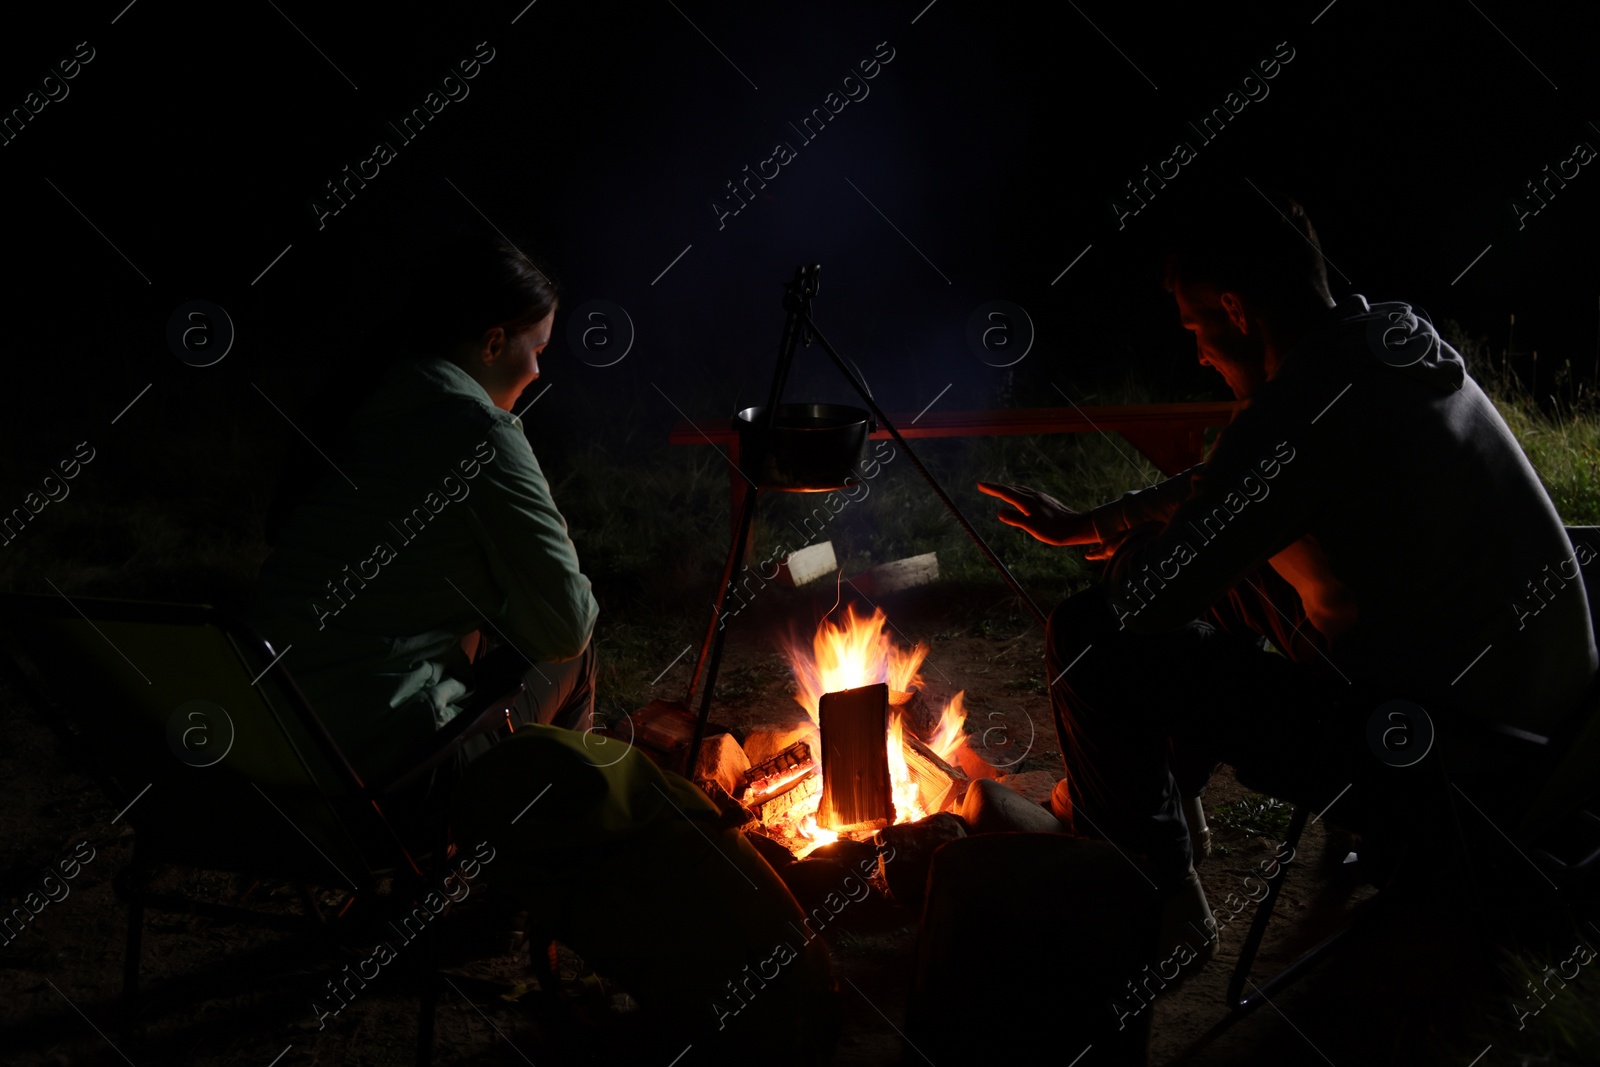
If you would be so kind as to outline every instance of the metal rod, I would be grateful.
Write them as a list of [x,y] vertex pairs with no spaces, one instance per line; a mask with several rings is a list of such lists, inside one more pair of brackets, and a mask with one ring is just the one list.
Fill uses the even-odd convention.
[[[735,541],[730,550],[710,621],[685,698],[685,705],[692,705],[695,692],[705,677],[685,772],[686,777],[693,774],[707,721],[724,644],[725,628],[723,608],[740,568],[749,539],[759,492],[759,481],[753,481],[745,496]],[[771,441],[781,399],[796,348],[801,340],[803,323],[809,321],[809,301],[817,293],[820,265],[800,266],[785,288],[784,304],[787,313],[767,405],[761,420],[762,432],[748,453],[741,449],[740,460],[741,475],[748,470],[754,470],[758,480],[765,464],[767,443]]]
[[710,654],[706,670],[706,677],[684,774],[688,778],[693,775],[710,710],[717,675],[724,646],[725,628],[722,609],[739,569],[754,516],[759,489],[753,487],[746,495],[741,513],[740,527],[725,567],[724,580],[715,605],[708,635]]
[[871,396],[848,369],[843,359],[820,331],[807,313],[802,316],[804,324],[868,406],[878,421],[890,434],[962,528],[999,572],[1003,578],[1042,625],[1047,624],[1047,617],[994,551],[985,541],[914,453],[904,438]]
[[[778,407],[801,332],[799,313],[808,307],[811,296],[815,295],[820,266],[800,266],[791,282],[785,284],[784,306],[788,312],[782,333],[767,404],[761,418],[762,433],[758,443],[770,441],[776,421]],[[710,655],[728,590],[738,574],[732,549],[710,622],[699,652],[684,699],[685,706],[692,706]],[[751,450],[756,455],[748,455],[741,449],[736,471],[752,485],[743,498],[748,502],[759,487],[745,472],[753,469],[759,477],[765,463],[765,456],[758,447]],[[742,546],[747,546],[750,526],[741,513],[737,535]],[[714,665],[710,670],[713,685],[716,671]]]

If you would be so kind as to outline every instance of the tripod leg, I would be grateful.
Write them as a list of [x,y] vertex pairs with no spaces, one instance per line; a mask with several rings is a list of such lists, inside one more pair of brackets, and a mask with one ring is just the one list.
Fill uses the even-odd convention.
[[701,693],[701,701],[684,774],[693,774],[709,713],[724,644],[725,628],[723,610],[738,574],[745,555],[745,547],[752,527],[759,490],[751,486],[745,495],[739,527],[732,544],[706,636],[691,684],[690,699],[701,674],[701,665],[705,664],[705,676]]

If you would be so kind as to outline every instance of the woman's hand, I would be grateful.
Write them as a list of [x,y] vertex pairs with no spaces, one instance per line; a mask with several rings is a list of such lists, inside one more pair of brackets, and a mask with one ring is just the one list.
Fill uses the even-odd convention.
[[1050,496],[1031,488],[1000,483],[977,482],[980,492],[1004,500],[1011,508],[997,512],[997,517],[1002,523],[1023,529],[1042,542],[1053,545],[1097,544],[1101,541],[1087,513],[1074,511]]

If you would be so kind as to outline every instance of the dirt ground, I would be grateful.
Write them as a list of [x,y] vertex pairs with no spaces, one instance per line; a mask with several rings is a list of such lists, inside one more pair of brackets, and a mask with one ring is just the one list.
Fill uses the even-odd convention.
[[[416,1002],[404,965],[385,975],[321,1029],[308,1003],[323,978],[362,955],[357,948],[309,949],[281,932],[156,911],[147,917],[142,974],[149,995],[137,1034],[117,1015],[125,920],[112,877],[131,854],[132,834],[88,779],[76,771],[20,693],[8,686],[0,710],[9,744],[0,753],[0,769],[10,793],[0,831],[6,897],[18,898],[86,840],[93,851],[60,901],[50,903],[15,940],[0,947],[0,1062],[7,1064],[247,1064],[265,1066],[410,1063],[415,1037]],[[1450,987],[1450,931],[1389,932],[1324,975],[1320,970],[1220,1034],[1208,1034],[1225,1019],[1224,990],[1250,918],[1246,910],[1222,928],[1219,958],[1153,1000],[1150,1064],[1399,1063],[1380,1054],[1385,1041],[1359,1037],[1404,1029],[1407,972],[1415,985]],[[925,639],[932,647],[925,671],[931,691],[965,690],[970,742],[990,762],[1018,772],[1061,771],[1043,678],[1042,631],[1003,603],[957,604],[935,587],[885,602],[891,624],[905,642]],[[489,983],[529,982],[525,958],[504,954],[452,967],[439,1005],[435,1063],[592,1063],[582,1038],[538,1018],[527,1002],[503,999]],[[846,1026],[834,1062],[841,1067],[902,1063],[901,1035],[917,917],[909,908],[887,907],[870,923],[826,932],[844,995]],[[830,593],[775,592],[731,625],[714,718],[733,727],[791,714],[790,681],[775,644],[786,625],[818,617],[835,599]],[[1345,922],[1352,907],[1372,895],[1340,867],[1350,841],[1321,822],[1308,829],[1260,956],[1257,981]],[[1206,795],[1218,846],[1199,872],[1215,910],[1278,848],[1273,836],[1288,809],[1263,811],[1259,823],[1237,816],[1249,795],[1225,768]],[[162,885],[223,902],[246,901],[282,918],[303,912],[290,885],[243,885],[229,875],[174,872]],[[1070,1035],[1053,1035],[1046,1020],[994,1021],[996,1055],[1073,1064],[1083,1046]],[[1467,1063],[1484,1043],[1512,1051],[1516,1032],[1504,1027],[1483,1042],[1469,1033],[1441,1033],[1441,1062]],[[1038,914],[995,930],[993,964],[997,974],[1028,948],[1028,926],[1046,917]],[[661,674],[650,691],[669,700],[681,696],[693,654]],[[592,1014],[605,1027],[606,991],[590,980]],[[905,1055],[906,1064],[944,1061],[931,1049]],[[1574,982],[1571,1003],[1593,1006]],[[1509,1055],[1483,1063],[1584,1061],[1518,1060]],[[569,957],[566,974],[578,989],[576,964]],[[1381,1050],[1361,1059],[1348,1058],[1356,1048]]]

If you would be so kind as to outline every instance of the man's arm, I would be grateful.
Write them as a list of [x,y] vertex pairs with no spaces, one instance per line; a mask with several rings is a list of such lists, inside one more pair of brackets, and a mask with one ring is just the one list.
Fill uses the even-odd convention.
[[480,449],[481,471],[464,506],[474,518],[497,585],[506,593],[502,609],[494,620],[527,657],[536,661],[560,662],[578,657],[590,641],[598,612],[589,581],[581,572],[575,546],[568,535],[566,523],[556,507],[547,482],[523,432],[508,421],[497,420]]
[[1183,502],[1192,495],[1194,479],[1204,465],[1197,465],[1145,489],[1129,491],[1120,498],[1092,509],[1089,514],[1099,541],[1116,542],[1128,530],[1147,523],[1165,523]]
[[1148,489],[1128,492],[1120,499],[1085,512],[1075,511],[1049,495],[1028,487],[1003,483],[978,482],[979,491],[1010,504],[1010,509],[997,512],[996,517],[1005,524],[1023,529],[1044,543],[1055,545],[1101,545],[1085,554],[1087,559],[1103,559],[1110,555],[1129,529],[1148,522],[1163,522],[1190,493],[1191,477],[1199,470],[1198,466]]
[[1198,616],[1249,573],[1304,535],[1309,523],[1313,485],[1303,461],[1297,469],[1295,444],[1274,420],[1261,419],[1242,411],[1206,463],[1145,493],[1168,492],[1167,485],[1187,479],[1188,494],[1164,522],[1147,522],[1124,533],[1104,573],[1109,597],[1122,625],[1137,632],[1157,632],[1175,628]]

